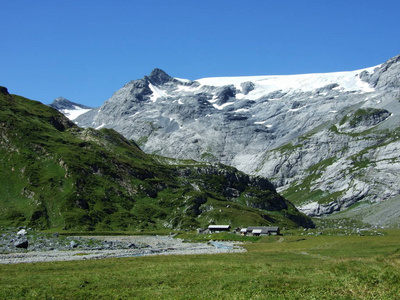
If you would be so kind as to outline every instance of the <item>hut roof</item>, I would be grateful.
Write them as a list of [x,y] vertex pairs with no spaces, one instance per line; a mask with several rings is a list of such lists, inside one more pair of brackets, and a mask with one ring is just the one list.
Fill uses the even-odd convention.
[[262,230],[262,233],[271,232],[277,232],[279,231],[279,227],[275,226],[273,227],[249,227],[247,228],[247,232],[253,232],[254,234],[254,230]]
[[230,225],[210,225],[209,224],[208,229],[230,229]]

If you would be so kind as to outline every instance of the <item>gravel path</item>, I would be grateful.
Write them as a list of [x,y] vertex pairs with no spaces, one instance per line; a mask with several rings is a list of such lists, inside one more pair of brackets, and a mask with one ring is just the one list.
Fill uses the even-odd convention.
[[154,255],[169,255],[173,254],[178,255],[223,253],[243,252],[247,251],[243,247],[237,246],[237,242],[220,242],[198,243],[189,243],[179,239],[175,239],[168,236],[98,236],[92,237],[79,237],[81,238],[94,239],[109,243],[123,243],[131,246],[127,249],[112,249],[90,250],[82,249],[60,250],[36,251],[15,252],[4,254],[0,254],[0,264],[26,263],[56,261],[65,261],[110,258],[121,257],[128,257]]

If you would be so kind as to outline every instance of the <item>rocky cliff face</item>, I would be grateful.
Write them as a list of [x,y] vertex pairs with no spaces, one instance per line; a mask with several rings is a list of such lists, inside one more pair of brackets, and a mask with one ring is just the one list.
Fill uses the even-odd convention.
[[[79,126],[98,128],[105,127],[113,128],[128,138],[136,140],[145,151],[171,157],[223,163],[234,166],[247,173],[270,177],[274,184],[309,215],[320,215],[340,210],[362,200],[379,201],[399,193],[399,186],[394,179],[399,171],[395,154],[398,144],[395,133],[400,123],[399,89],[400,85],[400,55],[379,66],[356,71],[321,74],[217,78],[208,78],[192,81],[173,78],[157,68],[147,77],[127,83],[99,108],[75,119]],[[298,188],[302,188],[302,197],[298,197]],[[315,180],[311,180],[311,174],[315,176]]]
[[[363,78],[376,88],[374,92],[368,94],[363,101],[353,103],[336,113],[335,118],[324,123],[285,145],[264,153],[260,162],[252,171],[267,176],[278,186],[283,195],[294,202],[300,210],[311,216],[320,216],[352,207],[356,203],[364,207],[368,203],[379,203],[395,197],[399,194],[400,190],[398,179],[400,168],[400,159],[398,152],[400,146],[399,133],[399,116],[400,108],[399,97],[400,85],[399,76],[400,72],[399,57],[395,57],[384,64],[371,75]],[[385,216],[380,215],[379,219],[373,220],[369,218],[368,222],[382,224],[382,219],[394,215],[400,216],[398,208],[387,211]],[[369,212],[372,207],[368,206]]]

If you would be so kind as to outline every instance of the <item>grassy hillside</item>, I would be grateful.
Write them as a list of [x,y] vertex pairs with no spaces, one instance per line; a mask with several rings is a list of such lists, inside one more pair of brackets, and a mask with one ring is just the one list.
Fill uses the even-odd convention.
[[29,226],[43,229],[86,230],[131,230],[144,229],[148,230],[194,228],[213,223],[227,223],[233,226],[262,225],[278,225],[283,227],[314,226],[310,219],[297,211],[293,205],[275,192],[274,188],[266,179],[250,177],[234,169],[221,165],[200,164],[193,161],[176,161],[143,153],[135,142],[126,139],[112,129],[80,129],[57,111],[38,102],[8,93],[7,89],[0,88],[0,202],[0,226]]
[[399,231],[387,231],[381,236],[368,236],[367,231],[364,236],[275,236],[263,237],[259,242],[245,245],[249,252],[233,254],[166,256],[123,258],[83,261],[36,263],[32,264],[0,265],[0,297],[4,299],[177,299],[364,299],[398,299],[398,291],[400,279],[400,236]]

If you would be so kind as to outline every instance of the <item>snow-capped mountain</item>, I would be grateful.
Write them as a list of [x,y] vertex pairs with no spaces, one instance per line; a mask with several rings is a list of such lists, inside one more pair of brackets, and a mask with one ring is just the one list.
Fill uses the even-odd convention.
[[[349,105],[345,100],[350,95],[358,101],[365,99],[364,95],[370,93],[374,90],[363,78],[371,76],[374,68],[350,72],[281,76],[236,77],[220,78],[206,78],[193,81],[184,80],[170,77],[163,70],[155,69],[149,77],[130,82],[117,92],[97,110],[95,114],[86,115],[76,120],[80,126],[90,126],[95,128],[112,127],[119,131],[129,138],[141,141],[146,140],[141,146],[148,152],[160,152],[167,156],[176,156],[183,158],[199,159],[206,154],[212,154],[225,163],[238,165],[247,163],[243,156],[274,148],[285,143],[290,139],[309,130],[311,126],[326,118],[327,113],[333,117],[337,111]],[[180,148],[166,147],[165,143],[176,145],[188,140],[181,135],[190,137],[195,142]]]
[[78,117],[76,121],[80,126],[99,128],[106,127],[115,129],[128,138],[136,140],[145,151],[171,157],[220,162],[234,166],[247,173],[269,177],[284,195],[310,215],[320,215],[340,210],[362,200],[366,203],[377,202],[394,197],[400,193],[400,184],[397,180],[400,170],[400,159],[395,151],[400,145],[397,135],[387,134],[400,126],[400,55],[378,66],[349,72],[276,76],[205,78],[193,81],[171,77],[159,69],[155,69],[149,76],[127,83],[100,107]]
[[58,97],[50,104],[48,105],[58,110],[71,120],[75,120],[76,118],[82,114],[86,113],[93,109],[92,107],[87,106],[80,104],[72,102],[62,97]]

